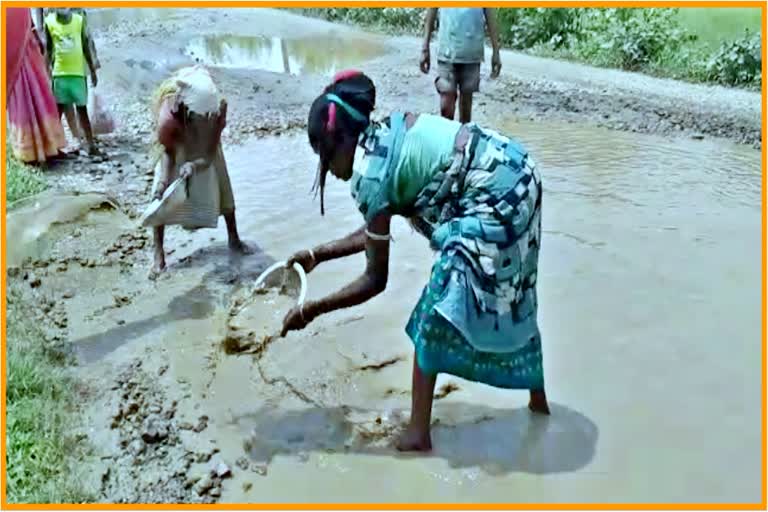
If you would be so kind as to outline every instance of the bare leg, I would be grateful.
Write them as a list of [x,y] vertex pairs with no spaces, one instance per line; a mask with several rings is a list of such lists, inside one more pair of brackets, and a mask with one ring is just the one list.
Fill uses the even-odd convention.
[[410,423],[405,432],[401,435],[396,444],[396,448],[400,451],[430,451],[432,448],[430,432],[432,404],[436,379],[436,375],[430,375],[423,373],[419,367],[415,355],[414,357],[412,383],[412,405]]
[[455,116],[455,111],[457,96],[455,92],[448,93],[440,93],[440,101],[441,115],[446,118],[453,120]]
[[100,154],[96,147],[86,106],[77,106],[77,111],[80,125],[85,133],[85,137],[88,145],[89,154],[94,155]]
[[228,243],[230,250],[244,254],[251,254],[252,250],[240,239],[237,229],[235,214],[234,210],[223,214],[226,223],[228,235]]
[[75,115],[75,109],[71,106],[67,106],[65,112],[65,117],[69,126],[71,132],[76,139],[81,140],[83,136],[80,129],[77,118]]
[[154,263],[150,273],[150,277],[155,277],[160,273],[164,271],[166,267],[165,257],[163,244],[164,242],[164,230],[165,226],[159,226],[153,229],[154,241]]
[[540,414],[549,415],[550,411],[545,392],[542,388],[542,390],[531,390],[530,395],[529,408],[532,412]]
[[473,95],[472,93],[466,93],[462,92],[459,96],[459,109],[460,123],[465,124],[471,122],[472,113]]

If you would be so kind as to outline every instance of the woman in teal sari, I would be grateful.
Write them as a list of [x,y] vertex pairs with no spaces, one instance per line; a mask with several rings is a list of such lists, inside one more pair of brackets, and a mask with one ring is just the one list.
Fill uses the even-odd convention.
[[[406,217],[438,253],[429,281],[405,328],[415,347],[412,387],[412,409],[409,427],[396,443],[402,451],[426,451],[431,449],[430,424],[436,374],[445,373],[500,388],[530,390],[530,410],[548,415],[549,409],[544,388],[540,333],[537,322],[537,268],[541,234],[541,180],[532,158],[517,141],[471,124],[465,125],[433,115],[395,112],[380,124],[369,120],[375,105],[375,86],[367,76],[353,70],[340,73],[314,102],[309,113],[308,131],[310,143],[320,159],[316,184],[321,194],[321,213],[324,213],[323,192],[327,172],[351,184],[351,193],[366,223],[345,238],[294,254],[289,263],[299,262],[308,273],[322,262],[366,251],[366,272],[339,292],[290,311],[284,321],[283,332],[302,329],[319,315],[365,302],[386,289],[389,263],[390,220],[394,214]],[[365,152],[362,166],[353,169],[353,159],[357,150]]]

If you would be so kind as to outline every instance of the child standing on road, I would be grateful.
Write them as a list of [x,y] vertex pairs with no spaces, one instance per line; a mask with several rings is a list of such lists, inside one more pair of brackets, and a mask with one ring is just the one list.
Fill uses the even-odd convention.
[[[493,50],[491,78],[498,78],[501,68],[498,32],[494,10],[489,8],[439,8],[438,46],[438,74],[435,84],[440,97],[441,116],[454,120],[457,97],[459,104],[459,119],[461,123],[469,123],[471,118],[473,94],[479,91],[481,63],[484,59],[484,41],[487,28]],[[431,68],[430,41],[438,15],[438,8],[427,9],[425,24],[425,36],[420,63],[420,67],[423,73],[427,74]]]
[[79,124],[83,131],[88,145],[89,154],[94,155],[99,154],[94,141],[87,109],[88,92],[86,78],[86,63],[90,74],[92,85],[97,86],[97,78],[95,61],[91,52],[92,47],[84,16],[73,12],[71,8],[57,8],[46,16],[45,23],[46,46],[49,64],[52,70],[53,90],[60,116],[69,108],[74,106],[77,112]]

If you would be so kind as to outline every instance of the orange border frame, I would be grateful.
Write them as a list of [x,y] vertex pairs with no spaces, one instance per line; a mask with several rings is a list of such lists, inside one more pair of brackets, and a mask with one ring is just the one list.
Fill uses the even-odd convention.
[[[766,337],[767,331],[766,310],[767,283],[766,276],[766,229],[768,218],[766,207],[766,154],[766,131],[768,127],[766,111],[768,88],[766,81],[766,29],[768,25],[768,5],[763,1],[741,0],[672,0],[668,1],[648,0],[590,0],[514,1],[504,2],[496,0],[481,3],[487,7],[630,7],[736,7],[761,9],[762,64],[761,111],[762,206],[761,249],[762,272],[761,277],[762,316],[761,327],[761,405],[762,409],[761,420],[762,441],[761,446],[762,489],[760,503],[620,503],[584,504],[573,503],[529,504],[492,504],[340,503],[293,503],[271,504],[262,503],[238,504],[219,503],[215,504],[11,504],[7,502],[5,456],[0,457],[0,508],[10,510],[194,510],[207,509],[238,510],[493,510],[765,510],[768,506],[766,495],[767,458],[766,449]],[[415,0],[367,0],[355,1],[299,0],[295,2],[286,0],[245,1],[227,0],[151,0],[143,1],[93,0],[65,1],[61,4],[78,7],[163,7],[167,8],[204,7],[355,7],[409,7],[468,6],[480,3],[464,0],[437,0],[430,2]],[[0,260],[2,271],[0,278],[0,302],[2,309],[0,332],[3,351],[1,399],[6,404],[6,214],[6,146],[4,142],[0,154],[2,158],[2,170],[0,200],[2,217],[0,221]],[[2,35],[5,42],[6,22],[5,9],[9,7],[44,7],[56,2],[33,1],[2,1]],[[1,112],[6,119],[6,55],[3,50],[1,59],[3,68]],[[0,446],[4,455],[6,451],[6,423],[4,413],[1,418]],[[5,142],[7,125],[2,121],[0,132]]]

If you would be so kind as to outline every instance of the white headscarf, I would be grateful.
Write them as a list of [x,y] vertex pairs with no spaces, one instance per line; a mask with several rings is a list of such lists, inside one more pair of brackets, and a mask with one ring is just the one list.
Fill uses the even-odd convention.
[[179,87],[179,100],[192,112],[199,115],[213,115],[219,112],[222,96],[208,71],[202,66],[197,65],[191,67],[183,68],[176,72],[175,78]]

